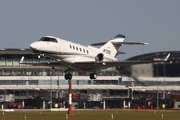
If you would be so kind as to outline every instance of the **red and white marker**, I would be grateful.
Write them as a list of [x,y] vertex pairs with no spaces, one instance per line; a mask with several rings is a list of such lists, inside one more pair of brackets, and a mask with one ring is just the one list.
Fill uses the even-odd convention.
[[69,82],[69,104],[68,113],[66,114],[72,114],[72,84],[70,79]]

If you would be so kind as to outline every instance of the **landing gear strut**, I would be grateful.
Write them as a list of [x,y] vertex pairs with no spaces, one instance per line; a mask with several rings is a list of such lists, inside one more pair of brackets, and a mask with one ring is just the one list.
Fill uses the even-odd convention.
[[66,80],[71,80],[72,78],[72,74],[68,73],[66,73],[64,77]]
[[97,74],[96,73],[92,73],[89,75],[90,79],[96,79],[97,78]]

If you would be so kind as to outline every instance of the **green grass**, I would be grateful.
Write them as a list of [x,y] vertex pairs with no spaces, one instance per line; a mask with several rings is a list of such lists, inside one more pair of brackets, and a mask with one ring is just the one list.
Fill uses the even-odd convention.
[[[163,115],[163,120],[180,120],[180,111],[176,110],[157,110],[159,111],[153,110],[88,110],[83,111],[81,110],[79,111],[73,111],[73,115],[68,115],[68,120],[112,120],[112,113],[113,115],[113,120],[162,120],[162,113]],[[25,116],[26,116],[26,120],[66,120],[66,113],[68,112],[64,112],[60,111],[62,112],[5,112],[3,116],[2,111],[0,114],[0,120],[25,120]]]

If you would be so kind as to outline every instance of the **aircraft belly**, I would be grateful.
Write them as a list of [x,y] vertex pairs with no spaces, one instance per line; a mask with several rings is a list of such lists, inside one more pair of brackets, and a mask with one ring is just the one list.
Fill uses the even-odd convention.
[[108,68],[108,66],[98,66],[94,64],[96,63],[92,63],[88,64],[71,64],[70,66],[75,69],[79,70],[80,68],[80,70],[93,71],[94,69],[98,70],[102,70]]

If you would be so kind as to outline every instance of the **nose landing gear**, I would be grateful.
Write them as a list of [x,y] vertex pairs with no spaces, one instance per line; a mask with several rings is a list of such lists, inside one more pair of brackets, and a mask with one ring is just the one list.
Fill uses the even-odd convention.
[[64,76],[65,79],[67,80],[71,80],[72,78],[72,74],[68,73],[67,72]]
[[97,74],[96,73],[92,73],[89,75],[90,79],[96,79],[97,78]]

